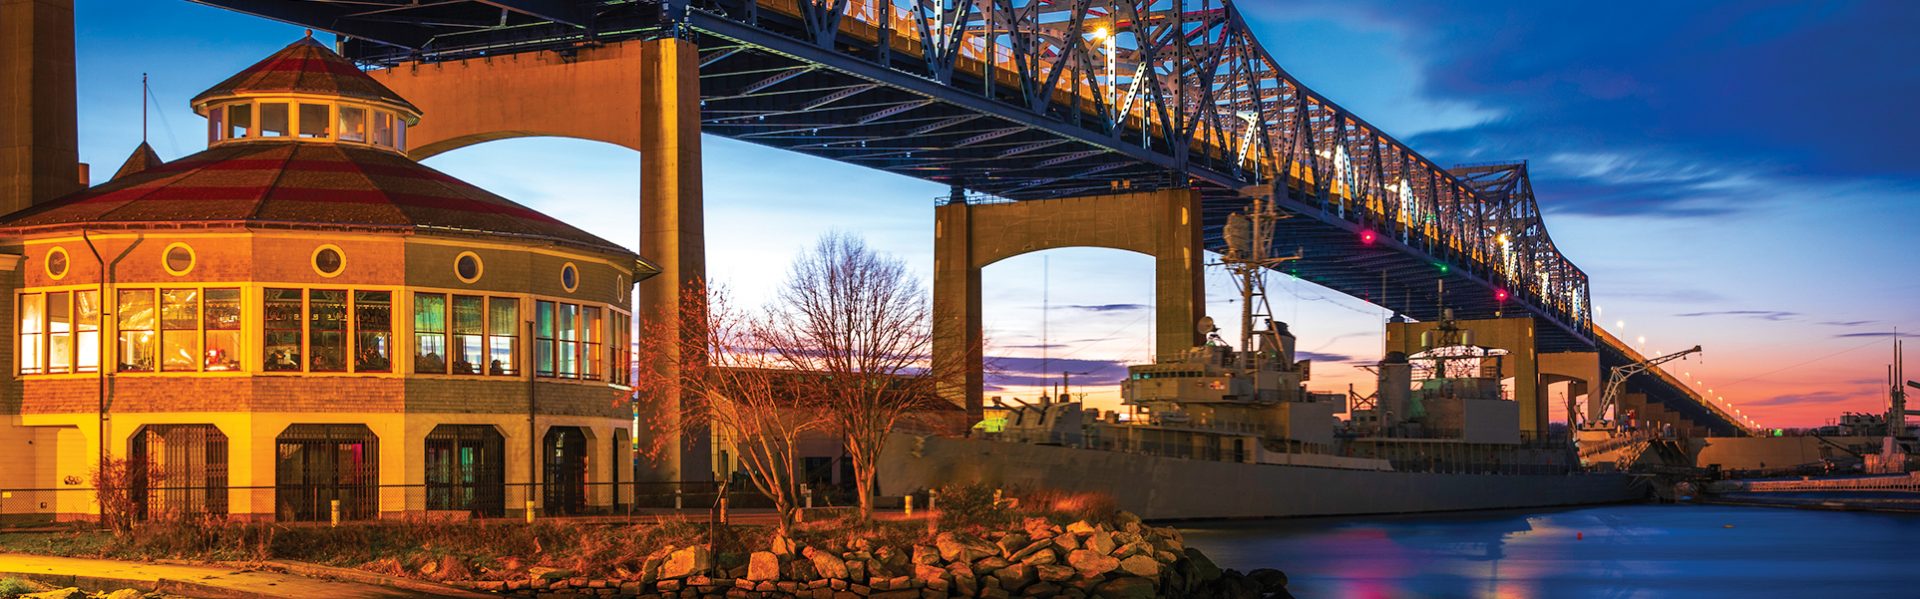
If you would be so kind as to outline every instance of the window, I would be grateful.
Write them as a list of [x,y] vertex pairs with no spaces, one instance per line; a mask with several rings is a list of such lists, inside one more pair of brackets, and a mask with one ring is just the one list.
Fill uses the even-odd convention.
[[602,308],[585,305],[582,309],[581,334],[581,378],[598,380],[602,375],[602,339],[601,334]]
[[303,334],[303,316],[304,308],[302,292],[297,289],[265,289],[263,303],[263,370],[268,371],[300,371],[303,366],[301,338]]
[[484,266],[477,254],[469,251],[461,253],[456,257],[455,274],[462,282],[471,284],[477,281],[483,273]]
[[155,290],[151,289],[136,290],[119,290],[117,299],[118,311],[118,370],[123,372],[154,371],[156,364],[156,310]]
[[330,244],[317,247],[312,256],[312,265],[317,274],[330,278],[339,275],[344,269],[344,258],[339,248]]
[[570,293],[576,291],[579,284],[577,267],[573,263],[569,262],[563,265],[561,269],[561,282],[563,289]]
[[227,132],[224,121],[225,107],[213,107],[208,110],[207,118],[208,120],[208,140],[210,143],[222,140]]
[[354,294],[354,321],[356,358],[354,368],[355,372],[391,372],[392,293],[383,291],[377,292],[361,291]]
[[72,366],[72,345],[73,339],[71,306],[70,302],[71,292],[62,292],[46,293],[45,315],[46,313],[48,346],[46,350],[47,373],[62,373],[69,372]]
[[340,138],[344,141],[366,142],[367,112],[365,108],[342,106],[340,110]]
[[414,371],[418,373],[447,373],[446,311],[446,298],[443,294],[416,293],[414,300],[415,362]]
[[249,137],[251,128],[253,124],[252,111],[252,104],[233,104],[227,108],[228,123],[230,127],[230,138],[240,139]]
[[515,358],[517,354],[518,312],[519,301],[509,298],[492,298],[489,307],[488,339],[489,375],[504,375],[511,376],[519,374]]
[[558,376],[565,378],[576,378],[579,374],[579,364],[578,355],[580,338],[578,326],[580,319],[580,305],[563,303],[557,305],[556,333],[559,341],[556,353],[558,365]]
[[208,289],[203,292],[203,349],[202,368],[206,371],[234,371],[241,370],[239,361],[242,324],[241,290],[237,289]]
[[162,266],[168,273],[177,276],[182,276],[191,271],[197,260],[191,247],[183,243],[176,242],[167,246],[163,251],[163,259]]
[[329,129],[331,122],[331,106],[323,104],[300,103],[298,107],[299,125],[299,137],[322,139],[329,137]]
[[396,119],[396,142],[394,145],[395,149],[403,151],[407,150],[407,124],[404,119]]
[[308,290],[308,371],[313,372],[346,372],[347,290],[320,290]]
[[98,291],[90,290],[74,292],[76,330],[75,356],[76,372],[97,372],[100,364],[100,327],[101,305]]
[[200,318],[199,289],[165,289],[160,291],[161,305],[161,366],[163,371],[194,371],[200,368]]
[[288,134],[289,124],[289,105],[283,102],[277,103],[264,103],[259,103],[260,122],[259,137],[283,137]]
[[373,122],[373,143],[380,146],[389,147],[394,147],[393,123],[394,119],[393,113],[384,111],[375,111]]
[[609,381],[624,386],[632,385],[631,345],[632,341],[631,316],[622,312],[614,311],[611,318],[612,328],[611,364]]
[[485,362],[486,351],[484,347],[485,324],[484,297],[455,295],[452,299],[452,370],[452,374],[482,374],[480,368]]
[[555,377],[554,358],[555,348],[554,313],[555,303],[548,301],[536,301],[535,334],[535,371],[538,376]]
[[20,328],[21,334],[20,357],[20,374],[38,374],[43,372],[44,367],[41,359],[45,353],[42,344],[45,325],[44,294],[22,294],[20,298]]

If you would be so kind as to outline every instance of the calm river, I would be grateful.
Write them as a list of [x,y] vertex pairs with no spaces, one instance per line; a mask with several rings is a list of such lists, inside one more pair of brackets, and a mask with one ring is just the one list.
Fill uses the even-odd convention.
[[1275,567],[1288,573],[1291,592],[1301,599],[1330,598],[1468,597],[1531,598],[1590,597],[1629,598],[1678,597],[1920,597],[1920,516],[1768,508],[1673,505],[1627,505],[1539,512],[1492,512],[1476,514],[1313,519],[1267,522],[1218,522],[1181,525],[1190,545],[1201,548],[1223,568]]

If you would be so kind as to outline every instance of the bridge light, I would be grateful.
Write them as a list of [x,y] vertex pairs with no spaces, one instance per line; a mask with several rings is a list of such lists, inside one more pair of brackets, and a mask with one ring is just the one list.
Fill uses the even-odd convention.
[[1443,263],[1434,263],[1435,268],[1436,267],[1440,274],[1448,274],[1450,269],[1449,266]]
[[1371,230],[1362,230],[1360,233],[1360,238],[1363,244],[1372,245],[1377,238],[1377,234]]
[[1504,289],[1497,289],[1494,294],[1497,301],[1502,302],[1506,301],[1509,297],[1509,292]]
[[1098,28],[1092,33],[1095,40],[1103,40],[1109,37],[1110,33],[1108,29],[1103,26]]

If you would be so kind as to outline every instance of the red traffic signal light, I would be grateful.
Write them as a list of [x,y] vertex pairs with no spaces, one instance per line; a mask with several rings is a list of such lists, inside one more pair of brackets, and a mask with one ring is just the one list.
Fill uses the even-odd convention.
[[1368,230],[1362,230],[1360,233],[1360,239],[1363,244],[1371,245],[1376,240],[1377,235],[1374,231]]
[[1509,296],[1509,292],[1504,289],[1497,289],[1495,292],[1495,297],[1497,301],[1503,302],[1507,300]]

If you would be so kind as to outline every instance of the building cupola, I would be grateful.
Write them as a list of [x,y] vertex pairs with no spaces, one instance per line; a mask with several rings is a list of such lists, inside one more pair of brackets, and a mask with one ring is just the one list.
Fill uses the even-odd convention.
[[208,118],[208,147],[260,141],[289,141],[370,146],[405,153],[407,126],[418,123],[422,111],[308,35],[196,96],[191,102],[194,111]]

